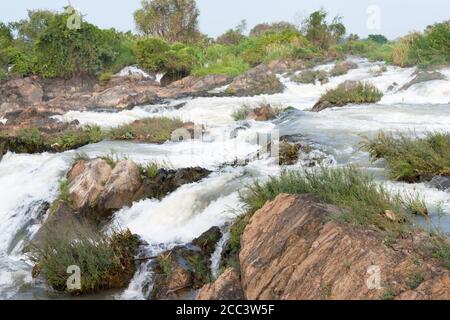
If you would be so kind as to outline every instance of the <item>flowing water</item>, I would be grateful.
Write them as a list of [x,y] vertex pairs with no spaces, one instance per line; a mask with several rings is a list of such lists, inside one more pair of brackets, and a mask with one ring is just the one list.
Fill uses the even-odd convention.
[[[363,137],[376,134],[379,130],[420,134],[427,131],[450,131],[450,69],[440,70],[448,80],[431,81],[414,85],[407,90],[398,90],[412,79],[415,69],[403,69],[389,66],[380,76],[376,74],[382,64],[354,58],[359,67],[343,76],[331,78],[326,85],[298,85],[279,75],[287,89],[282,94],[268,95],[247,98],[215,97],[174,100],[165,104],[145,106],[115,113],[83,112],[71,111],[57,118],[63,121],[79,120],[81,124],[97,124],[103,127],[110,127],[147,117],[168,116],[205,125],[206,133],[202,139],[158,145],[123,142],[103,142],[60,154],[20,155],[8,153],[0,163],[0,298],[27,298],[31,299],[68,298],[48,291],[43,283],[31,279],[31,263],[23,251],[45,218],[46,204],[57,198],[58,182],[71,165],[76,152],[83,152],[90,156],[105,155],[112,151],[141,163],[153,160],[168,163],[175,168],[200,166],[214,171],[209,177],[199,182],[184,186],[160,201],[151,199],[134,203],[131,208],[124,208],[115,214],[113,224],[129,228],[147,242],[146,254],[153,256],[176,245],[188,243],[212,226],[227,227],[243,209],[237,192],[253,180],[279,174],[280,170],[269,157],[255,157],[259,148],[253,141],[256,134],[271,133],[276,127],[282,135],[293,135],[317,148],[326,155],[329,165],[355,164],[374,174],[378,180],[393,189],[408,192],[416,190],[425,197],[434,223],[450,231],[450,218],[438,214],[438,209],[450,214],[450,193],[439,191],[424,184],[409,185],[387,181],[383,162],[370,163],[368,154],[359,150],[358,144]],[[376,104],[329,109],[317,114],[306,111],[314,105],[322,93],[347,79],[371,82],[384,92],[384,98]],[[233,120],[232,113],[242,105],[257,105],[261,103],[292,108],[275,121],[267,123],[249,121],[237,123]],[[152,274],[148,267],[149,262],[143,262],[126,290],[104,294],[92,298],[143,299],[151,287]],[[252,159],[246,166],[222,165],[245,159]],[[212,258],[213,271],[218,269],[219,247]],[[317,69],[331,69],[333,64],[318,66]],[[179,103],[186,103],[181,109]],[[301,161],[295,166],[302,167]]]

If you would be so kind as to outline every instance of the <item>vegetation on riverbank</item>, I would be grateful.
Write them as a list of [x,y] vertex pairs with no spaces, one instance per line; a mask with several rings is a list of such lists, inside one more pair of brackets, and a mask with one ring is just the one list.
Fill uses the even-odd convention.
[[423,138],[416,135],[407,135],[401,134],[393,135],[380,132],[374,139],[366,139],[362,144],[362,149],[370,153],[371,159],[376,160],[382,158],[386,160],[391,178],[398,181],[415,182],[431,180],[435,176],[443,176],[450,177],[450,133],[437,133],[439,132],[427,133]]
[[[125,287],[135,272],[134,256],[138,247],[139,241],[129,230],[115,231],[108,235],[102,234],[83,223],[73,220],[51,226],[51,228],[44,226],[42,230],[40,239],[32,246],[32,255],[36,264],[33,270],[33,276],[42,275],[53,289],[74,294],[83,294],[96,292],[100,290],[116,289]],[[68,275],[68,270],[70,266],[80,267],[80,273],[81,288],[67,288]]]
[[372,35],[362,40],[352,34],[345,38],[346,30],[339,16],[329,21],[327,13],[323,10],[316,11],[303,20],[299,27],[284,21],[270,24],[262,23],[256,26],[246,35],[247,26],[245,21],[235,28],[227,31],[216,39],[212,39],[201,33],[198,28],[199,13],[194,0],[186,0],[174,11],[170,9],[174,0],[159,0],[150,4],[146,3],[135,14],[135,20],[141,35],[119,32],[113,29],[101,29],[83,20],[83,15],[68,5],[62,13],[43,10],[29,11],[27,19],[8,24],[0,23],[0,81],[12,75],[26,76],[37,75],[45,78],[83,76],[89,75],[103,78],[118,71],[123,67],[138,62],[143,69],[154,72],[166,72],[175,76],[221,74],[236,76],[259,64],[279,59],[300,59],[314,63],[329,58],[343,59],[348,54],[365,56],[372,60],[380,60],[401,66],[449,65],[450,25],[448,21],[429,26],[423,33],[413,33],[391,43],[383,35]]

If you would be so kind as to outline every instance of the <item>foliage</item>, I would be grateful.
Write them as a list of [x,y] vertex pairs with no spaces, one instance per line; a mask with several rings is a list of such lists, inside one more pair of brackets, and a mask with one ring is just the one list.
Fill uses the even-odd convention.
[[[322,167],[318,170],[284,171],[280,177],[273,177],[265,183],[256,182],[250,186],[248,192],[241,195],[243,201],[251,213],[255,212],[264,206],[267,201],[272,201],[279,193],[296,194],[313,194],[326,203],[334,204],[340,207],[342,211],[338,215],[337,219],[350,223],[360,225],[373,225],[383,230],[400,231],[404,226],[399,221],[408,220],[408,213],[404,204],[408,203],[398,194],[392,194],[384,187],[376,183],[372,176],[364,174],[354,167],[347,167],[335,169]],[[396,213],[398,218],[396,223],[388,219],[383,214],[387,209]]]
[[135,22],[138,30],[145,35],[164,39],[171,42],[193,42],[199,38],[200,34],[198,30],[198,21],[199,11],[194,0],[143,0],[141,3],[142,8],[138,10],[134,13]]
[[343,106],[352,103],[357,104],[370,103],[374,103],[379,102],[383,95],[382,92],[370,83],[359,82],[354,85],[348,86],[344,83],[340,84],[337,88],[329,90],[320,98],[320,101],[326,101],[336,106]]
[[[35,243],[32,252],[36,265],[34,269],[34,275],[40,272],[54,289],[60,291],[66,291],[76,294],[89,293],[107,289],[122,288],[127,285],[134,272],[134,255],[138,245],[138,241],[129,230],[119,231],[114,231],[109,235],[100,234],[87,225],[73,220],[44,227],[39,242]],[[78,266],[81,270],[81,290],[69,291],[66,283],[69,276],[67,268],[74,265]]]
[[378,34],[370,34],[367,39],[375,42],[379,44],[384,44],[388,42],[388,40],[384,35]]
[[163,118],[145,118],[147,119],[138,120],[130,124],[123,125],[110,130],[108,137],[113,140],[134,140],[143,141],[151,143],[163,143],[170,140],[173,132],[178,129],[182,128],[183,122],[177,119]]
[[366,139],[362,144],[363,150],[368,151],[372,159],[385,159],[389,167],[390,176],[395,180],[410,182],[415,182],[430,179],[434,176],[440,175],[450,177],[450,133],[428,133],[423,137],[411,136],[407,136],[403,134],[394,135],[390,135],[380,132],[374,139]]
[[318,81],[322,84],[328,82],[328,74],[326,71],[320,70],[303,70],[299,75],[295,76],[294,75],[291,79],[295,82],[303,84],[315,84],[317,80]]
[[342,17],[336,16],[330,24],[326,21],[328,13],[322,9],[312,13],[311,15],[302,22],[302,28],[307,39],[315,46],[322,49],[328,49],[331,44],[338,43],[346,33],[346,29],[342,22]]
[[242,121],[247,119],[250,112],[251,112],[252,108],[249,106],[244,104],[233,112],[232,116],[235,121]]
[[267,23],[262,23],[255,26],[250,32],[250,37],[259,37],[269,32],[270,33],[281,33],[285,31],[289,31],[294,32],[298,31],[297,27],[293,24],[288,22],[282,21],[281,22]]

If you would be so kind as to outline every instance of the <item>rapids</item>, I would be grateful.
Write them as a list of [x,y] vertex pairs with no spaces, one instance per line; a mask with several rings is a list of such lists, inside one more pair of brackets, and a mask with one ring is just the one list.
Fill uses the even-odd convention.
[[[112,127],[146,117],[168,116],[205,125],[207,132],[203,139],[184,142],[171,142],[161,145],[106,141],[60,154],[22,155],[7,153],[0,164],[0,298],[60,299],[68,297],[48,292],[43,284],[31,279],[31,263],[23,251],[45,218],[45,204],[53,201],[57,196],[59,179],[65,174],[78,151],[91,156],[104,155],[113,151],[141,163],[153,160],[169,163],[174,168],[201,166],[214,171],[209,177],[197,183],[184,186],[161,200],[143,200],[117,212],[112,223],[127,228],[142,237],[147,243],[146,251],[151,256],[176,245],[187,243],[214,225],[222,227],[226,234],[228,224],[242,211],[238,191],[255,179],[265,179],[280,172],[280,168],[273,163],[273,159],[255,157],[259,147],[251,141],[254,136],[278,128],[281,135],[294,135],[318,148],[327,155],[332,165],[355,164],[372,173],[390,188],[404,192],[416,190],[425,196],[433,222],[450,232],[450,219],[437,214],[438,208],[450,214],[450,194],[429,187],[425,184],[408,185],[387,180],[383,162],[370,163],[368,154],[359,150],[358,144],[364,136],[371,136],[380,130],[400,132],[450,131],[450,69],[440,70],[448,79],[417,84],[404,91],[398,89],[414,78],[414,68],[404,69],[390,66],[380,75],[376,72],[384,64],[368,62],[364,59],[352,58],[359,66],[344,76],[331,78],[328,84],[298,85],[279,74],[287,89],[281,94],[241,98],[231,97],[211,97],[175,100],[159,105],[144,106],[115,113],[82,112],[72,111],[57,118],[63,121],[77,120],[82,124],[97,124],[103,127]],[[329,109],[319,113],[307,112],[325,91],[348,79],[369,81],[385,93],[383,99],[376,104]],[[243,104],[254,105],[267,102],[274,106],[293,107],[281,117],[269,124],[251,121],[236,123],[231,114]],[[151,273],[143,262],[127,289],[120,292],[105,293],[95,298],[143,299],[151,286]],[[244,159],[252,159],[247,165],[238,167],[222,164]],[[213,269],[218,269],[219,247],[212,259]],[[327,64],[316,69],[330,69],[334,64]],[[177,108],[181,103],[185,103],[184,107]]]

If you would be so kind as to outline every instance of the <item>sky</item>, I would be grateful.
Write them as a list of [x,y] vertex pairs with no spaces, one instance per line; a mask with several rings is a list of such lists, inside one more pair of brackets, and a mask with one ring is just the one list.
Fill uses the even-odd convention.
[[[394,39],[411,31],[420,31],[432,23],[450,19],[450,0],[297,0],[197,0],[197,4],[200,10],[200,28],[202,32],[215,37],[221,34],[225,31],[238,25],[241,20],[246,19],[250,28],[261,22],[287,21],[297,23],[308,14],[322,7],[329,12],[330,16],[341,15],[349,33],[356,33],[362,37],[376,33],[385,34],[389,39]],[[104,28],[113,27],[122,31],[135,30],[133,18],[133,12],[140,7],[141,0],[70,0],[71,4],[85,14],[88,21]],[[59,10],[70,2],[67,0],[15,0],[0,2],[0,21],[5,23],[18,20],[26,17],[27,9],[46,9]]]

